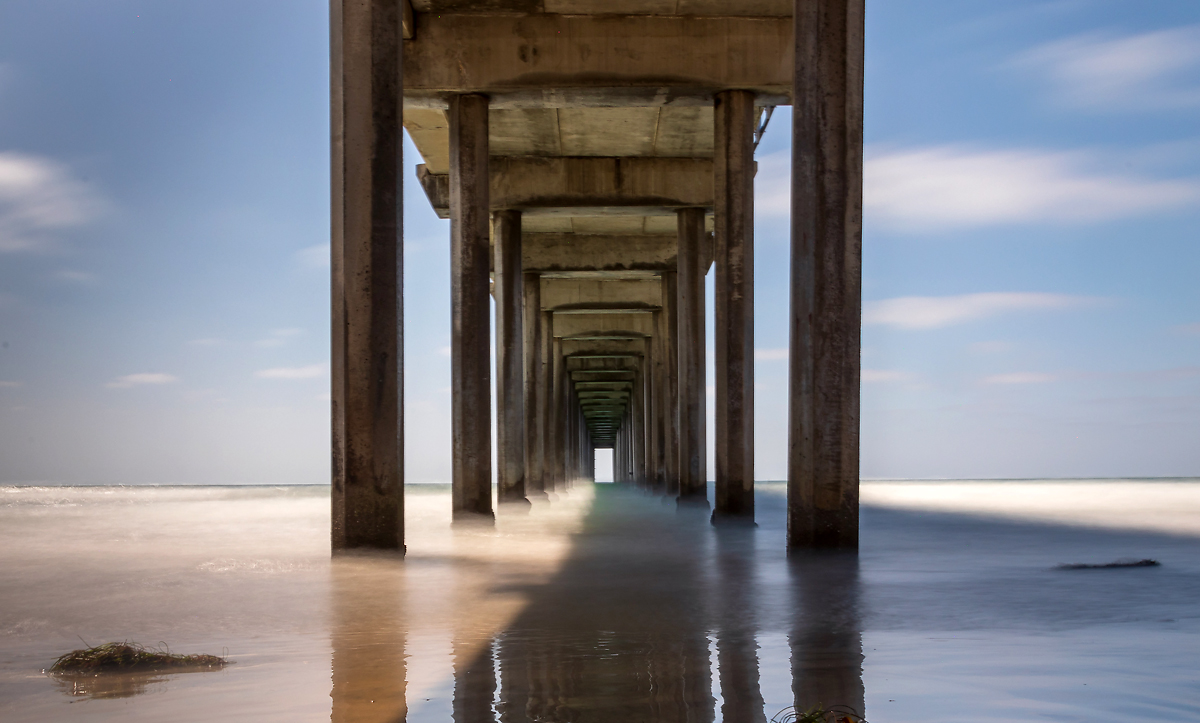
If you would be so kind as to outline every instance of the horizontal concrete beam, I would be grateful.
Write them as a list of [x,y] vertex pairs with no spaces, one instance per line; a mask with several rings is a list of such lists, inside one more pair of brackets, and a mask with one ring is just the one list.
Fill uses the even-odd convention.
[[419,12],[445,13],[485,9],[492,12],[597,15],[619,14],[628,15],[775,16],[791,17],[794,0],[417,0],[411,0],[412,7]]
[[[725,89],[751,90],[783,100],[790,94],[793,69],[793,38],[791,17],[717,17],[636,15],[472,14],[434,11],[414,15],[415,39],[405,45],[403,74],[406,103],[436,107],[454,93],[486,93],[510,107],[562,107],[573,95],[556,89],[600,90],[596,94],[575,93],[598,104],[611,95],[610,104],[624,100],[616,89],[642,89],[641,105],[657,99],[662,105],[677,101],[680,96],[699,100]],[[466,4],[463,9],[479,9],[479,4]],[[519,13],[538,13],[532,7]]]
[[553,334],[554,338],[571,339],[596,338],[594,339],[642,338],[652,336],[656,331],[653,312],[648,311],[638,313],[634,312],[616,313],[553,313]]
[[575,388],[579,391],[619,391],[632,389],[632,383],[624,381],[575,381]]
[[660,308],[662,303],[662,291],[660,277],[641,279],[619,279],[607,280],[585,279],[542,279],[540,298],[544,310],[564,311],[571,310],[610,310],[622,308]]
[[656,272],[676,269],[677,240],[675,235],[651,235],[635,234],[618,236],[564,233],[527,233],[522,236],[523,269],[527,271],[569,273],[617,272],[638,270]]
[[[490,158],[490,205],[492,210],[516,209],[532,214],[556,214],[571,216],[625,214],[640,216],[671,215],[676,208],[713,206],[713,161],[705,158],[678,158],[530,157]],[[417,165],[417,178],[433,208],[441,218],[449,218],[449,175],[431,173],[426,164]]]
[[[635,372],[640,366],[640,357],[631,355],[594,356],[590,357],[570,356],[565,357],[566,369],[569,373],[574,372],[618,371]],[[572,373],[572,379],[577,378]]]
[[632,382],[636,377],[635,372],[621,369],[612,369],[608,370],[572,371],[570,375],[572,380],[576,382],[619,381]]

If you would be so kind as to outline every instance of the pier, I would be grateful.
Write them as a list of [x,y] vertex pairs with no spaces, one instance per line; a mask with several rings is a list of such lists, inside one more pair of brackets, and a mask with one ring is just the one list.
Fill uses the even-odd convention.
[[[436,214],[450,220],[453,520],[493,518],[491,396],[496,391],[497,504],[519,506],[592,476],[595,449],[613,449],[615,481],[674,497],[681,506],[709,508],[713,524],[748,524],[754,521],[754,150],[776,106],[792,105],[792,199],[787,547],[856,549],[858,541],[858,429],[864,0],[331,0],[333,548],[403,549],[403,183],[418,182]],[[705,348],[709,333],[715,342],[715,496],[707,498]],[[705,276],[714,273],[715,328],[705,327]],[[407,129],[423,161],[402,158],[402,128]]]

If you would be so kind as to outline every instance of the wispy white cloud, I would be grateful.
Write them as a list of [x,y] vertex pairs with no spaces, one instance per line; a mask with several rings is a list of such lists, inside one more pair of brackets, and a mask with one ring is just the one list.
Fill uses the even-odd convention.
[[[1081,224],[1097,222],[1184,207],[1200,201],[1200,179],[1157,179],[1108,168],[1112,160],[1100,152],[1033,149],[990,149],[952,145],[905,148],[868,147],[864,170],[864,212],[867,223],[906,231],[930,231],[1029,223]],[[790,153],[780,152],[760,157],[755,208],[765,215],[785,216],[790,213]]]
[[1054,103],[1077,107],[1124,111],[1138,111],[1200,106],[1200,26],[1192,26],[1124,36],[1099,33],[1080,35],[1038,46],[1016,56],[1010,64],[1049,82]]
[[162,373],[137,373],[119,377],[115,380],[105,385],[110,388],[127,388],[144,385],[162,385],[177,382],[178,378],[170,374]]
[[762,361],[770,361],[787,360],[789,357],[789,348],[775,348],[773,349],[755,349],[754,356],[755,360]]
[[894,370],[861,369],[861,381],[864,383],[881,383],[905,381],[911,378],[911,375],[905,372]]
[[1180,334],[1189,335],[1200,335],[1200,322],[1194,323],[1182,325],[1175,327],[1175,331]]
[[1016,372],[987,376],[982,381],[987,384],[1032,384],[1052,382],[1057,378],[1053,375],[1033,372]]
[[272,330],[267,337],[254,342],[256,346],[265,348],[278,347],[286,343],[288,339],[302,334],[304,330],[299,328],[286,328],[280,329]]
[[327,365],[323,363],[297,367],[282,367],[265,369],[254,373],[257,378],[293,380],[318,378],[324,376],[327,371]]
[[863,325],[884,325],[902,329],[929,329],[945,327],[1014,311],[1071,309],[1094,305],[1102,301],[1096,298],[1047,293],[1013,292],[993,292],[951,296],[929,297],[912,296],[887,299],[864,303]]
[[440,356],[450,357],[452,352],[451,346],[444,346],[438,347],[437,352]]
[[66,166],[46,158],[14,152],[0,152],[0,253],[43,249],[52,243],[54,231],[82,225],[96,217],[104,205],[98,197],[87,185],[76,179]]
[[204,347],[215,346],[225,343],[222,339],[216,338],[199,338],[188,341],[187,344],[193,346],[200,346]]
[[330,244],[319,244],[313,246],[307,247],[296,252],[297,259],[301,265],[311,268],[326,268],[330,266],[330,257],[331,249]]
[[0,381],[0,388],[16,388],[22,386],[21,382],[15,381]]
[[1097,159],[1088,153],[1032,150],[1028,149],[984,150],[953,146],[942,146],[875,152],[867,160],[864,171],[864,212],[868,220],[910,230],[948,229],[1031,222],[1090,223],[1180,207],[1200,201],[1200,182],[1193,180],[1161,180],[1096,170]]

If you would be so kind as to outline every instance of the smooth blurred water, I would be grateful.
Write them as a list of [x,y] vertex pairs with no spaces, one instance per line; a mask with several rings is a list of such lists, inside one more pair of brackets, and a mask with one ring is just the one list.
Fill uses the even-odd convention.
[[[659,498],[612,485],[578,486],[524,515],[499,515],[495,528],[450,528],[448,488],[418,485],[407,490],[408,556],[329,558],[327,487],[0,488],[0,720],[435,721],[764,721],[793,703],[843,703],[864,710],[870,721],[1196,721],[1200,712],[1200,481],[1055,482],[896,482],[864,484],[861,555],[784,555],[782,484],[759,484],[756,529],[713,528],[703,511],[682,510]],[[83,644],[125,639],[185,652],[227,653],[237,663],[217,672],[59,680],[40,672],[58,655]],[[1151,557],[1164,563],[1158,568],[1065,571],[1057,564]]]

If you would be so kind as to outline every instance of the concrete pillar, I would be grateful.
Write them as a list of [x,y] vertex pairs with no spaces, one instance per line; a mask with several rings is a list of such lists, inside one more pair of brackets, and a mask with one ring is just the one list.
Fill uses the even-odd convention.
[[539,273],[525,273],[523,295],[524,315],[523,319],[524,341],[523,347],[525,362],[524,374],[525,446],[525,490],[527,498],[545,498],[543,478],[543,417],[541,413],[541,390],[542,366],[541,351],[543,330],[540,295],[541,279]]
[[654,312],[654,336],[651,341],[653,361],[653,413],[652,417],[653,465],[653,483],[655,490],[660,492],[665,488],[667,472],[667,429],[670,424],[668,420],[669,398],[667,391],[666,350],[667,325],[665,309]]
[[523,295],[525,283],[521,268],[521,211],[503,210],[493,214],[494,260],[494,283],[496,346],[497,459],[497,498],[500,503],[526,503],[526,454],[524,362]]
[[664,495],[677,497],[679,493],[679,445],[680,441],[679,406],[679,390],[677,293],[677,271],[667,271],[662,274],[663,304],[666,332],[665,344],[666,348],[665,362],[666,372],[665,390],[666,400],[665,416],[666,420],[665,460],[666,472],[664,488]]
[[331,1],[331,394],[332,442],[331,545],[335,552],[353,547],[404,550],[403,444],[402,229],[402,32],[398,4],[393,0]]
[[645,414],[645,403],[646,399],[645,390],[645,357],[640,360],[631,397],[631,435],[632,469],[634,480],[637,485],[642,486],[646,485]]
[[715,479],[714,522],[724,518],[754,521],[754,330],[753,285],[754,93],[740,90],[717,93],[715,104],[714,196],[715,285]]
[[552,347],[551,356],[553,375],[552,389],[553,399],[549,421],[551,429],[549,455],[552,464],[553,488],[565,487],[566,480],[565,471],[565,435],[563,429],[565,422],[566,389],[565,382],[567,375],[565,371],[565,360],[562,355],[561,340],[555,337]]
[[490,380],[489,253],[488,100],[480,94],[452,96],[449,103],[450,147],[450,175],[452,332],[451,338],[452,394],[452,501],[454,517],[492,516],[491,485]]
[[793,128],[788,495],[788,547],[858,548],[859,418],[864,19],[864,0],[828,0],[809,2],[795,2],[795,51]]
[[705,313],[704,292],[705,263],[703,257],[705,211],[699,207],[678,211],[678,274],[677,278],[679,429],[679,498],[681,502],[707,504],[706,487]]
[[554,432],[553,424],[554,418],[554,353],[553,312],[542,311],[541,368],[538,388],[539,394],[539,427],[541,432],[542,478],[542,489],[547,492],[553,490],[557,481],[555,475]]

